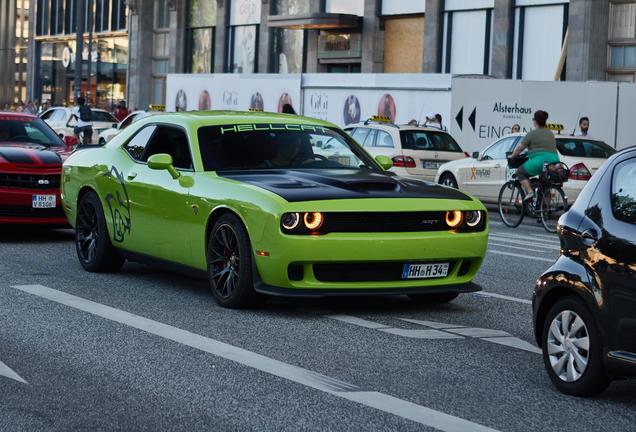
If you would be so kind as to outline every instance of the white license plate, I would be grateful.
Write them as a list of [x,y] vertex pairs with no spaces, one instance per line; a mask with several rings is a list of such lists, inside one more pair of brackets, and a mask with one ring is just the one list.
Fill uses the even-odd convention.
[[56,195],[32,195],[32,208],[56,208]]
[[442,164],[442,162],[435,161],[423,160],[422,162],[423,164],[423,168],[426,169],[439,169],[439,168]]
[[445,277],[448,275],[449,267],[449,263],[428,263],[424,264],[404,264],[402,279],[415,279],[438,278]]

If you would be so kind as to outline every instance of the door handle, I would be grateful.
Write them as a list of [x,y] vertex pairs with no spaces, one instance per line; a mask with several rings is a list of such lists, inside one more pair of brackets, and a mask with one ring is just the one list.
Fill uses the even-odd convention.
[[132,172],[127,175],[127,180],[133,180],[137,175],[137,173],[136,172]]

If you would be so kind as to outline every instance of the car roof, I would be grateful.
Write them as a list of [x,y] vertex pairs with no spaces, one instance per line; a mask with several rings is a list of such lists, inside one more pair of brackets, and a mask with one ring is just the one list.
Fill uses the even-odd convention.
[[390,123],[388,124],[384,123],[372,122],[366,124],[363,122],[359,122],[361,123],[350,124],[344,127],[347,128],[360,127],[381,128],[389,130],[397,128],[399,131],[406,130],[414,130],[431,132],[446,133],[448,134],[448,131],[444,131],[436,128],[427,127],[423,126],[403,125],[399,125]]
[[[574,136],[567,134],[555,134],[555,139],[559,140],[563,140],[567,139],[569,140],[574,139],[578,139],[592,141],[605,142],[601,139],[589,136]],[[508,137],[523,137],[528,133],[521,132],[517,132],[502,136],[501,138]],[[497,141],[497,140],[492,143]]]
[[21,118],[19,117],[25,118],[23,117],[32,118],[38,118],[37,116],[29,113],[21,112],[0,111],[0,116],[5,117],[10,117]]
[[338,127],[331,123],[323,120],[298,115],[267,112],[239,111],[226,110],[220,111],[193,111],[162,113],[150,116],[145,119],[152,117],[152,121],[165,121],[176,120],[194,123],[200,126],[207,125],[217,125],[239,123],[264,122],[315,125],[327,127]]

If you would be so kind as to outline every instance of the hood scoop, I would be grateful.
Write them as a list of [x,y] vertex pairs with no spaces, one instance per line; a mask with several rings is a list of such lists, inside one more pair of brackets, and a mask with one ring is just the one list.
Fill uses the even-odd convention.
[[353,189],[357,190],[370,191],[395,191],[399,189],[399,184],[396,182],[392,182],[372,180],[366,181],[346,181],[345,183]]

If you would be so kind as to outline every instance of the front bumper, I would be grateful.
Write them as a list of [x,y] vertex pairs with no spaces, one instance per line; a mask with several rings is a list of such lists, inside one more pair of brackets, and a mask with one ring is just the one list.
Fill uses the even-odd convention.
[[[264,245],[255,245],[255,252],[267,251],[270,255],[264,256],[255,253],[255,262],[257,281],[257,290],[286,296],[298,290],[308,291],[302,295],[323,296],[328,294],[347,295],[354,293],[368,294],[373,291],[379,294],[392,294],[435,292],[468,292],[477,290],[470,284],[480,267],[487,248],[487,231],[471,233],[458,233],[447,231],[388,233],[333,233],[321,236],[294,236],[279,234],[276,243],[268,249],[263,249]],[[391,273],[396,277],[382,275],[377,281],[365,276],[356,281],[355,275],[349,275],[339,280],[337,276],[321,277],[315,270],[317,265],[340,267],[350,265],[353,269],[365,265],[373,265],[399,268],[406,263],[448,262],[452,264],[446,277],[430,279],[402,279],[399,271]],[[290,266],[303,271],[290,272]]]
[[[52,225],[59,226],[64,226],[68,224],[62,208],[62,203],[59,189],[38,189],[0,188],[0,224]],[[38,208],[32,208],[32,195],[56,195],[56,207],[40,209]]]

